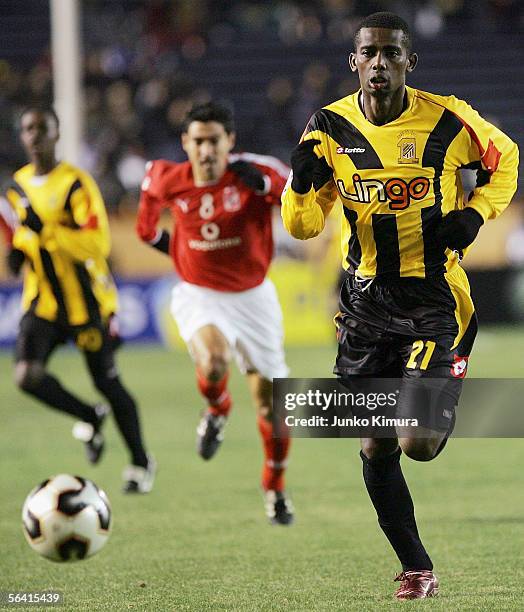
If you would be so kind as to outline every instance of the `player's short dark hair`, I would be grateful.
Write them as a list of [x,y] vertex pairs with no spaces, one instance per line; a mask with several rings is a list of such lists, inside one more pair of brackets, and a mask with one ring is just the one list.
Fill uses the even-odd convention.
[[38,112],[45,115],[51,116],[56,123],[58,129],[60,125],[60,121],[56,112],[52,106],[46,105],[33,104],[27,106],[20,112],[19,117],[19,125],[21,125],[22,118],[29,112]]
[[194,121],[207,122],[216,122],[222,124],[225,130],[228,134],[234,131],[235,128],[232,110],[221,104],[213,102],[208,102],[206,103],[193,106],[186,116],[184,120],[182,128],[183,132],[187,132],[190,123]]
[[382,28],[394,30],[400,30],[404,33],[402,39],[408,51],[411,50],[412,43],[411,34],[408,24],[399,16],[391,12],[376,12],[366,17],[359,25],[354,36],[355,49],[360,41],[360,32],[362,28]]

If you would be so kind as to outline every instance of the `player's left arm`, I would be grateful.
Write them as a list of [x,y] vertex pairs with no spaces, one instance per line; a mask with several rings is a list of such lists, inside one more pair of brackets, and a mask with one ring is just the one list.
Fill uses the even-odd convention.
[[245,185],[254,191],[257,195],[265,197],[266,203],[280,205],[280,198],[286,182],[290,170],[288,166],[275,157],[267,155],[261,155],[249,153],[242,153],[232,156],[233,160],[228,164],[228,169],[236,174]]
[[266,197],[266,201],[271,204],[281,206],[281,197],[289,175],[290,169],[288,166],[278,160],[275,161],[279,163],[274,167],[266,167],[266,177],[269,182]]
[[110,252],[111,244],[108,218],[103,199],[97,184],[89,174],[82,172],[71,188],[70,197],[70,208],[73,222],[69,224],[61,223],[51,226],[44,225],[41,235],[41,240],[44,245],[48,242],[51,249],[55,244],[57,249],[62,251],[70,257],[77,261],[84,262],[92,258],[102,257],[107,258]]
[[464,145],[457,150],[458,161],[464,166],[476,162],[480,163],[481,174],[485,177],[475,188],[467,206],[477,211],[482,217],[484,221],[497,217],[509,204],[517,188],[519,153],[517,145],[505,134],[495,126],[484,119],[464,101],[456,100],[456,108],[451,108],[464,126],[463,135]]
[[453,211],[445,217],[439,233],[450,248],[466,248],[475,238],[482,224],[489,219],[494,219],[508,206],[517,188],[519,154],[517,145],[498,128],[484,119],[464,101],[451,97],[449,108],[461,122],[464,127],[450,147],[448,153],[449,161],[458,168],[465,167],[476,167],[478,179],[476,186],[463,210]]

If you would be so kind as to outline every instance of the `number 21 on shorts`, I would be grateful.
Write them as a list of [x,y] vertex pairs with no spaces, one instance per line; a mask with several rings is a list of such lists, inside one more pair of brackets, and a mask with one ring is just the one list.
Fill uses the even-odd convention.
[[417,340],[413,343],[413,347],[408,361],[405,368],[414,369],[418,368],[421,370],[426,370],[433,354],[436,344],[436,343],[430,340],[425,341],[421,340]]

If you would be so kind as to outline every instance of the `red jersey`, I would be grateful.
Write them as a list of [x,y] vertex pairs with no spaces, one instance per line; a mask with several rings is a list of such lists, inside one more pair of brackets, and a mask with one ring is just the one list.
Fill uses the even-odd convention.
[[266,275],[273,253],[272,220],[272,205],[278,205],[290,169],[276,158],[244,153],[229,156],[229,161],[243,160],[257,166],[265,176],[266,187],[263,193],[255,192],[244,184],[237,174],[228,169],[216,183],[196,187],[190,162],[176,163],[163,160],[149,162],[142,187],[137,223],[137,232],[142,240],[153,243],[158,239],[157,226],[162,208],[169,207],[175,222],[170,247],[176,270],[180,277],[187,282],[217,290],[234,292],[247,290],[262,283]]

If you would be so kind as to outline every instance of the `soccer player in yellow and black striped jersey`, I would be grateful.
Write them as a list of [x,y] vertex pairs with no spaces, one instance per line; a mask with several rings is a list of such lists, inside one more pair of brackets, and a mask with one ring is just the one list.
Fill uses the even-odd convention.
[[23,313],[15,353],[15,379],[20,388],[50,406],[81,419],[74,427],[73,434],[85,442],[88,458],[93,464],[99,460],[104,446],[104,439],[100,428],[108,410],[103,404],[89,405],[64,388],[58,380],[46,371],[47,359],[59,344],[71,339],[84,354],[89,372],[96,387],[108,401],[131,455],[131,464],[124,474],[125,492],[148,492],[152,486],[154,462],[144,449],[135,401],[121,383],[114,361],[114,340],[110,325],[117,308],[117,292],[107,264],[110,247],[109,225],[102,197],[94,180],[89,174],[65,162],[56,161],[55,148],[59,135],[58,119],[53,110],[30,107],[22,113],[20,121],[20,137],[30,163],[16,172],[6,190],[6,197],[19,221],[12,237],[12,247],[7,261],[15,274],[26,264],[22,302]]
[[[382,528],[402,563],[401,585],[396,594],[399,599],[424,598],[439,592],[431,561],[419,538],[411,497],[399,465],[401,451],[415,460],[430,461],[442,450],[453,427],[456,407],[476,331],[476,319],[466,276],[459,263],[484,222],[499,215],[509,203],[516,189],[518,158],[517,145],[463,101],[451,96],[434,95],[405,86],[405,79],[417,64],[406,22],[391,13],[375,13],[364,20],[355,36],[355,52],[350,55],[350,68],[359,75],[360,90],[317,111],[310,120],[300,143],[292,153],[292,171],[282,198],[284,227],[294,236],[303,240],[318,235],[338,197],[343,205],[342,250],[346,276],[340,293],[340,311],[336,317],[338,350],[335,372],[347,386],[360,377],[400,378],[399,417],[429,412],[429,405],[420,405],[420,385],[430,379],[443,381],[444,392],[437,393],[435,421],[428,420],[416,436],[391,430],[390,438],[366,437],[361,440],[364,480]],[[460,177],[460,168],[477,169],[477,185],[468,201],[464,200]]]

